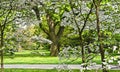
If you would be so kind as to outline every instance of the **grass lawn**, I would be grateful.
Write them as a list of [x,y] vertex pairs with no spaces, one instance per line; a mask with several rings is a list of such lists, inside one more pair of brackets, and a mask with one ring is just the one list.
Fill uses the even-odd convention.
[[[43,70],[39,69],[5,69],[5,72],[58,72],[58,71],[54,69],[48,70],[41,69]],[[109,70],[111,71],[107,71],[110,72],[120,72],[120,70]],[[87,70],[89,71],[85,71],[88,72],[96,72],[96,70]],[[72,70],[72,72],[80,72],[80,70]],[[67,70],[65,71],[59,71],[62,72],[70,72]],[[100,69],[98,72],[102,72]]]
[[[58,64],[59,62],[59,58],[57,57],[53,57],[49,56],[49,51],[39,51],[40,52],[44,53],[43,52],[47,55],[45,55],[43,56],[39,54],[35,54],[31,52],[33,51],[23,51],[21,52],[16,52],[14,56],[14,57],[9,55],[5,55],[4,58],[4,63],[7,64]],[[68,63],[73,64],[80,64],[81,62],[81,58],[77,59],[77,60],[72,62],[68,62]]]
[[[53,57],[49,56],[49,51],[42,50],[38,51],[40,52],[38,53],[31,51],[30,51],[24,50],[26,51],[19,52],[15,52],[15,53],[14,57],[8,54],[4,56],[4,63],[7,64],[58,64],[59,62],[59,58],[57,57]],[[80,64],[81,62],[81,58],[78,58],[78,59],[72,62],[66,62],[69,64]],[[99,54],[97,57],[93,59],[93,61],[99,64],[101,63]],[[44,56],[40,54],[40,53],[44,53],[45,55]]]

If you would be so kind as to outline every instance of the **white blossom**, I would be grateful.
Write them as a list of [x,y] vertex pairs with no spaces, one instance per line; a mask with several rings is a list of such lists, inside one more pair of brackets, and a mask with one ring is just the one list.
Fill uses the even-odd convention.
[[117,48],[117,46],[113,46],[113,50],[114,52]]
[[107,62],[112,63],[113,63],[113,60],[110,60]]
[[120,65],[120,61],[118,61],[119,66]]

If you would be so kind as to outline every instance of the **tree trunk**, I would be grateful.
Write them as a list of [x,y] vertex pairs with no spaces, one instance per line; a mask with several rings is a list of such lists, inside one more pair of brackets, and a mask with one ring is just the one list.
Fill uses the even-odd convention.
[[100,3],[98,3],[94,0],[93,1],[95,5],[96,11],[97,26],[98,37],[99,47],[100,52],[101,56],[102,66],[103,70],[102,68],[103,72],[107,72],[106,68],[103,67],[106,66],[102,63],[105,62],[105,57],[104,50],[103,46],[101,42],[102,42],[100,29],[100,25],[99,14],[99,8],[101,0],[97,1]]
[[4,72],[4,68],[3,59],[3,48],[2,50],[3,45],[3,31],[1,29],[1,32],[0,36],[1,34],[0,42],[1,40],[0,44],[0,48],[1,50],[0,50],[1,62],[1,72]]
[[[48,9],[44,9],[46,10],[46,16],[48,27],[48,29],[45,28],[43,24],[42,26],[42,23],[39,23],[40,28],[44,31],[53,43],[51,44],[50,48],[50,52],[51,56],[57,56],[59,51],[60,51],[59,47],[60,49],[59,45],[60,47],[59,42],[59,41],[61,37],[64,30],[64,26],[60,26],[60,23],[62,22],[57,23],[53,20],[51,16],[47,10]],[[34,6],[33,9],[35,12],[37,19],[38,20],[40,20],[40,16],[38,7],[36,6]],[[56,28],[59,26],[58,30],[59,28],[58,32]],[[44,8],[44,3],[43,6]],[[61,18],[61,20],[62,20],[62,19]]]
[[59,39],[54,33],[50,32],[51,33],[50,36],[50,40],[53,42],[50,46],[50,55],[53,56],[57,56],[59,52]]
[[85,57],[85,53],[83,45],[81,45],[82,49],[81,51],[82,55],[82,63],[85,63],[85,59],[86,61]]
[[0,51],[1,59],[1,72],[4,72],[4,68],[3,61],[3,50]]
[[52,43],[50,47],[50,55],[53,56],[57,56],[59,52],[59,47],[57,43]]
[[[85,57],[85,52],[83,43],[82,34],[83,33],[79,33],[79,37],[81,49],[82,59],[82,63],[85,63],[86,58]],[[83,67],[85,67],[84,65]]]

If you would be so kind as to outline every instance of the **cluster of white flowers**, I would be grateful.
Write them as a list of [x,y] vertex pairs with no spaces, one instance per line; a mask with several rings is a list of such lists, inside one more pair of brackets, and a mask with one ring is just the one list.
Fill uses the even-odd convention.
[[53,42],[48,39],[44,38],[41,36],[36,36],[36,35],[31,38],[32,41],[36,41],[42,43],[46,43],[53,44],[51,43]]
[[118,61],[119,67],[120,65],[120,61]]

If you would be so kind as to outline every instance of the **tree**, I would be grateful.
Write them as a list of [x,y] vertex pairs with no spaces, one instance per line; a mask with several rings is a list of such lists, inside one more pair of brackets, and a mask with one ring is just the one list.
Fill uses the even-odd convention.
[[[71,9],[71,11],[69,12],[70,17],[67,17],[71,19],[73,26],[77,31],[79,35],[80,46],[82,47],[83,51],[82,49],[81,51],[85,52],[83,47],[82,46],[86,46],[86,45],[85,41],[89,42],[89,38],[90,36],[91,34],[95,34],[95,40],[92,40],[94,41],[90,43],[93,45],[94,45],[94,42],[97,47],[99,46],[99,50],[96,52],[99,52],[101,57],[102,66],[103,70],[103,72],[106,72],[106,67],[104,63],[106,63],[106,60],[105,53],[107,50],[111,50],[113,46],[115,43],[115,41],[112,35],[113,34],[114,36],[114,33],[118,30],[120,30],[116,28],[119,28],[119,8],[118,3],[120,2],[105,0],[100,0],[96,1],[98,0],[86,1],[77,1],[77,0],[75,1],[69,0],[70,5]],[[86,53],[82,53],[82,58],[84,63],[87,63],[84,61],[88,58],[84,55]],[[82,10],[83,8],[81,8],[82,4],[82,3],[86,5],[84,5],[83,4],[84,10]],[[87,29],[89,33],[85,34],[85,32]],[[96,31],[92,32],[89,30],[91,30],[91,29]],[[86,8],[87,7],[90,9],[86,10]],[[87,34],[89,34],[89,37],[88,36],[87,38]],[[113,6],[113,5],[117,5],[118,6]],[[89,25],[93,24],[92,25],[92,26]],[[86,36],[86,37],[82,37],[85,36]],[[83,45],[80,44],[82,43]],[[89,13],[90,11],[90,15]],[[96,22],[97,20],[97,24]],[[93,49],[92,47],[91,49]],[[110,52],[109,54],[111,54]],[[85,12],[86,11],[88,12]],[[75,26],[77,27],[74,27]]]
[[3,63],[4,59],[3,61],[4,51],[4,36],[5,30],[8,24],[9,24],[14,20],[16,19],[14,18],[15,12],[13,10],[13,4],[12,6],[13,2],[14,1],[0,1],[1,6],[0,7],[0,14],[1,12],[0,17],[0,49],[1,63],[1,72],[4,72],[4,67],[3,65],[4,61]]
[[[99,46],[101,57],[101,61],[104,62],[105,62],[105,56],[103,46],[101,42],[103,40],[101,38],[100,25],[99,13],[99,9],[101,1],[102,0],[97,1],[93,0],[93,2],[95,6],[96,12],[95,11],[96,15],[97,24],[96,22],[97,25],[97,29],[98,37]],[[104,67],[104,64],[102,62],[102,68],[104,68],[103,70],[103,72],[107,72],[105,68]]]
[[[85,13],[84,14],[81,12],[82,10],[81,6],[82,4],[80,5],[79,1],[76,1],[78,4],[77,4],[78,5],[77,8],[74,8],[74,6],[75,4],[72,3],[73,2],[72,0],[69,0],[70,6],[72,10],[72,14],[73,14],[73,20],[77,28],[79,34],[79,42],[80,42],[80,46],[81,46],[81,53],[82,53],[82,62],[85,63],[85,49],[84,49],[84,41],[83,41],[83,38],[82,35],[85,28],[87,24],[87,22],[89,20],[89,17],[92,12],[92,9],[93,9],[93,4],[90,4],[90,9],[88,13]],[[76,20],[77,16],[80,14],[82,16],[82,19],[83,19],[83,24],[81,24],[82,26],[80,27],[80,24],[79,23],[80,23],[80,20],[82,20],[79,18],[80,20]],[[75,13],[75,10],[78,11],[78,13]],[[85,1],[80,1],[85,3]],[[81,8],[79,9],[79,7]],[[75,14],[78,14],[78,15]],[[74,10],[74,9],[76,9]],[[85,16],[84,16],[85,15]],[[78,21],[79,21],[79,22]]]
[[[43,22],[39,23],[39,25],[43,32],[47,34],[48,38],[53,42],[50,47],[50,52],[51,56],[57,56],[59,51],[60,51],[60,45],[59,41],[63,33],[65,27],[61,25],[61,24],[63,17],[64,12],[69,10],[68,6],[69,8],[68,4],[65,3],[65,1],[62,5],[62,1],[49,1],[51,2],[47,1],[42,3],[41,1],[40,4],[41,4],[44,11],[45,11],[45,15],[42,15],[44,16],[40,17],[40,12],[41,11],[38,7],[37,5],[32,8],[33,9],[38,20],[39,20],[40,22],[42,17],[46,19],[44,20],[47,22]],[[47,28],[45,27],[46,25],[47,27]],[[34,3],[35,4],[32,0],[33,3],[32,4]]]
[[[115,42],[116,42],[114,38],[114,33],[115,35],[116,30],[120,29],[116,27],[119,27],[118,23],[119,21],[118,22],[119,17],[118,17],[119,15],[119,10],[118,12],[119,8],[118,4],[120,2],[118,1],[114,1],[110,0],[112,1],[106,0],[101,0],[97,1],[93,0],[93,1],[95,8],[96,18],[97,24],[96,22],[97,26],[98,38],[98,43],[100,51],[102,64],[103,72],[107,72],[105,64],[106,63],[106,59],[105,54],[106,56],[105,52],[107,52],[107,50],[110,50],[109,47],[112,49],[113,47],[114,44],[115,46]],[[106,50],[106,45],[104,44],[108,44],[108,45],[110,44],[111,46],[107,46],[107,48]],[[111,54],[110,51],[109,54]]]

